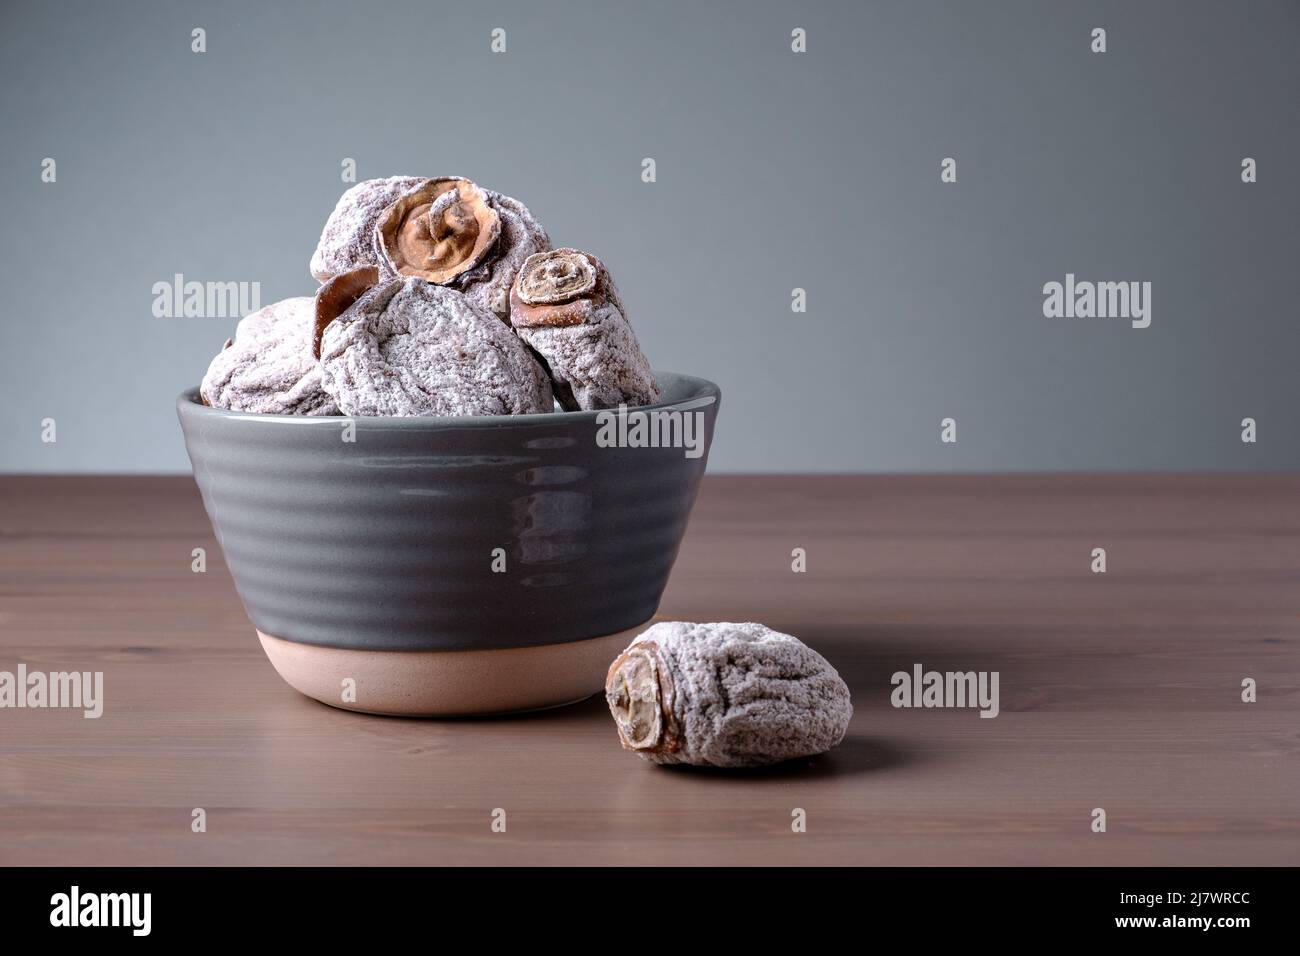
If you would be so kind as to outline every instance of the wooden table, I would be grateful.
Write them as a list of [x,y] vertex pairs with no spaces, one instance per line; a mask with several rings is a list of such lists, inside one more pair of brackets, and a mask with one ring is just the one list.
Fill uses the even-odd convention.
[[[823,652],[851,685],[856,711],[848,740],[830,755],[773,770],[741,774],[657,768],[621,750],[602,699],[528,717],[436,722],[363,716],[331,709],[294,693],[261,656],[189,478],[0,478],[0,670],[103,670],[106,710],[98,721],[69,710],[0,710],[0,864],[504,864],[509,863],[1300,864],[1300,476],[710,477],[662,606],[668,616],[701,620],[757,620],[799,636]],[[919,663],[927,669],[999,671],[1001,716],[981,720],[975,711],[892,709],[890,675]],[[192,548],[208,549],[207,573],[191,572]],[[807,549],[807,573],[791,573],[791,550]],[[1242,678],[1258,681],[1258,702],[1241,702]],[[1092,810],[1107,810],[1107,832],[1091,832]],[[206,833],[191,832],[193,808],[206,810]],[[793,809],[806,810],[807,832],[791,832]],[[1090,571],[1097,547],[1106,548],[1107,573]],[[491,831],[493,809],[506,809],[506,833]]]

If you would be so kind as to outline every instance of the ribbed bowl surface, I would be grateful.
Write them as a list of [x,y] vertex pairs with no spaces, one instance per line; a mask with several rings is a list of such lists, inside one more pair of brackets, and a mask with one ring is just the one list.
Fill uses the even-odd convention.
[[[249,414],[204,407],[193,389],[178,398],[178,412],[197,484],[246,611],[258,631],[301,643],[372,650],[461,650],[526,646],[582,640],[637,626],[654,614],[680,544],[705,466],[720,401],[718,386],[699,378],[658,372],[665,400],[643,411],[689,414],[702,431],[697,458],[682,447],[601,447],[596,440],[603,421],[593,412],[466,418],[319,418]],[[671,417],[660,417],[659,429],[671,428]]]

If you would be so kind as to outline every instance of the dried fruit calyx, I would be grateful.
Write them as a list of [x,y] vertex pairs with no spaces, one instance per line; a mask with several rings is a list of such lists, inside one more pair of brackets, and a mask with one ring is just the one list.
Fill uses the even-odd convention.
[[325,330],[331,322],[353,305],[365,293],[379,281],[379,270],[374,266],[362,266],[338,275],[329,280],[318,289],[315,299],[315,321],[311,345],[313,357],[319,359],[321,355],[321,345]]
[[624,747],[637,752],[666,753],[677,750],[680,743],[672,716],[672,683],[667,671],[659,663],[657,646],[651,641],[632,644],[611,666],[607,679],[606,696]]
[[821,753],[837,745],[845,736],[852,714],[849,690],[834,668],[819,654],[795,638],[755,623],[712,623],[662,622],[644,632],[611,664],[606,681],[606,697],[623,746],[650,761],[663,764],[690,764],[721,767],[754,767]]
[[594,256],[574,249],[564,248],[531,256],[524,264],[516,281],[516,301],[512,321],[516,326],[565,325],[582,323],[591,310],[589,297],[604,297],[606,289],[597,290],[598,282],[604,286],[601,263]]
[[500,218],[483,189],[468,180],[443,180],[433,179],[399,198],[382,215],[375,228],[376,251],[386,266],[395,274],[417,276],[438,284],[445,284],[482,263],[494,247],[501,232]]
[[617,298],[607,272],[596,256],[571,248],[563,248],[530,256],[524,263],[516,280],[512,295],[511,323],[518,328],[577,325],[588,321],[596,309]]

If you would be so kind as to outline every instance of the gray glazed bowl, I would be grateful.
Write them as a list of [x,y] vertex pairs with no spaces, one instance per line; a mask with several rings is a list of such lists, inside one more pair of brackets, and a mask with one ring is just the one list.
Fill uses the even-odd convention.
[[[697,377],[661,372],[662,402],[630,411],[689,417],[701,431],[699,457],[689,457],[683,447],[602,447],[596,442],[603,421],[596,412],[456,418],[357,418],[260,415],[205,407],[193,389],[178,398],[178,413],[198,487],[245,609],[259,633],[298,645],[370,652],[454,652],[528,648],[583,641],[635,629],[653,617],[680,545],[705,467],[721,396],[717,385]],[[343,440],[350,422],[355,441]]]

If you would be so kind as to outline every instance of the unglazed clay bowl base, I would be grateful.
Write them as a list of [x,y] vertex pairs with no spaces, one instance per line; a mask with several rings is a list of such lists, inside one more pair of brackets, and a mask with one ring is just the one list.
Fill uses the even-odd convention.
[[377,651],[318,646],[288,641],[257,631],[263,649],[282,678],[298,692],[333,707],[377,715],[440,717],[481,715],[542,709],[577,702],[603,690],[608,665],[652,622],[634,628],[582,641],[516,648],[458,651]]

